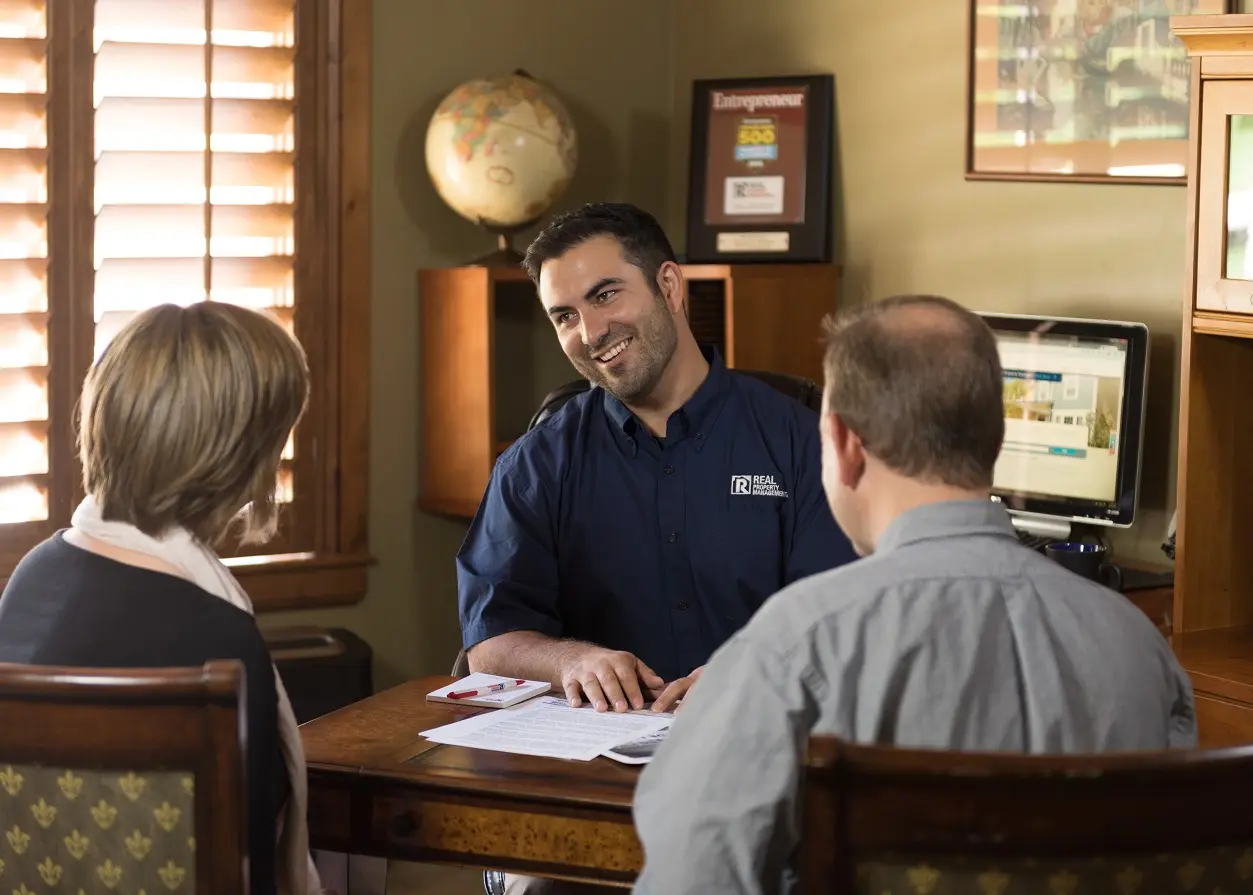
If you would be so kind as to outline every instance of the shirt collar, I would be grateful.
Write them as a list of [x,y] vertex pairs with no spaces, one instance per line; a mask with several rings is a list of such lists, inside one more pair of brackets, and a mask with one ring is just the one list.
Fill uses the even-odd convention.
[[[713,345],[701,345],[701,351],[709,365],[707,376],[688,401],[672,415],[667,425],[667,437],[692,434],[700,435],[712,422],[720,405],[719,399],[729,382],[727,370],[718,350]],[[606,391],[604,404],[606,415],[628,436],[634,436],[643,426],[623,403]],[[672,427],[677,416],[680,427],[676,432]]]
[[889,524],[880,537],[875,550],[876,554],[886,553],[917,542],[943,538],[977,535],[997,535],[1017,539],[1009,514],[1003,505],[994,501],[971,499],[939,502],[916,507],[901,514]]

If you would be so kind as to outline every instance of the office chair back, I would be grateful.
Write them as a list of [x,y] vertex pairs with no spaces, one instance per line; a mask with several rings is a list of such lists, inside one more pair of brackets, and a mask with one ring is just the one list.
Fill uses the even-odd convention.
[[[822,388],[811,379],[790,374],[768,371],[738,369],[733,372],[752,377],[769,385],[778,391],[798,401],[816,412],[821,412],[822,402]],[[587,380],[580,379],[564,384],[546,395],[528,425],[528,431],[556,412],[573,397],[589,390],[591,386]]]
[[246,890],[245,733],[241,717],[243,671],[239,661],[215,661],[197,669],[96,669],[0,664],[0,864],[4,891],[114,892],[177,892],[181,895],[235,895]]
[[1043,756],[898,749],[850,744],[817,735],[810,740],[803,789],[802,843],[799,854],[800,892],[908,895],[968,892],[1001,895],[1212,892],[1253,892],[1253,747],[1208,751],[1181,751],[1091,756]]

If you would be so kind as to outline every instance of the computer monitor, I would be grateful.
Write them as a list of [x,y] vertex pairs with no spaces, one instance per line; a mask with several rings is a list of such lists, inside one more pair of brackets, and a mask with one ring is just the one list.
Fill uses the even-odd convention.
[[982,314],[996,336],[1004,374],[1003,391],[1006,437],[994,473],[993,498],[1007,505],[1015,525],[1033,535],[1060,540],[1071,537],[1072,524],[1128,528],[1134,521],[1137,508],[1142,448],[1149,345],[1149,330],[1141,323],[1036,316]]

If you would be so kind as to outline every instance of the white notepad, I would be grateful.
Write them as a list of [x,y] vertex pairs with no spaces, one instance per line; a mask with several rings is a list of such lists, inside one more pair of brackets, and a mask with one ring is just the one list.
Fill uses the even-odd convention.
[[550,691],[552,685],[548,682],[530,681],[514,689],[473,697],[454,699],[449,697],[449,693],[459,693],[489,686],[493,684],[516,680],[511,678],[475,672],[453,683],[427,694],[428,701],[443,702],[456,705],[497,708],[506,708]]

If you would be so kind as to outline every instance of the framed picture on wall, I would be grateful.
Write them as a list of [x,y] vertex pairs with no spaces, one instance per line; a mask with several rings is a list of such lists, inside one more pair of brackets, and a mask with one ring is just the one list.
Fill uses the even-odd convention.
[[969,0],[968,101],[966,179],[1183,184],[1186,180],[1189,121],[1190,64],[1182,43],[1169,32],[1171,15],[1219,14],[1233,11],[1235,0],[1006,0]]
[[687,259],[694,263],[785,262],[827,262],[831,254],[831,183],[834,100],[834,78],[828,75],[694,81],[687,232]]

